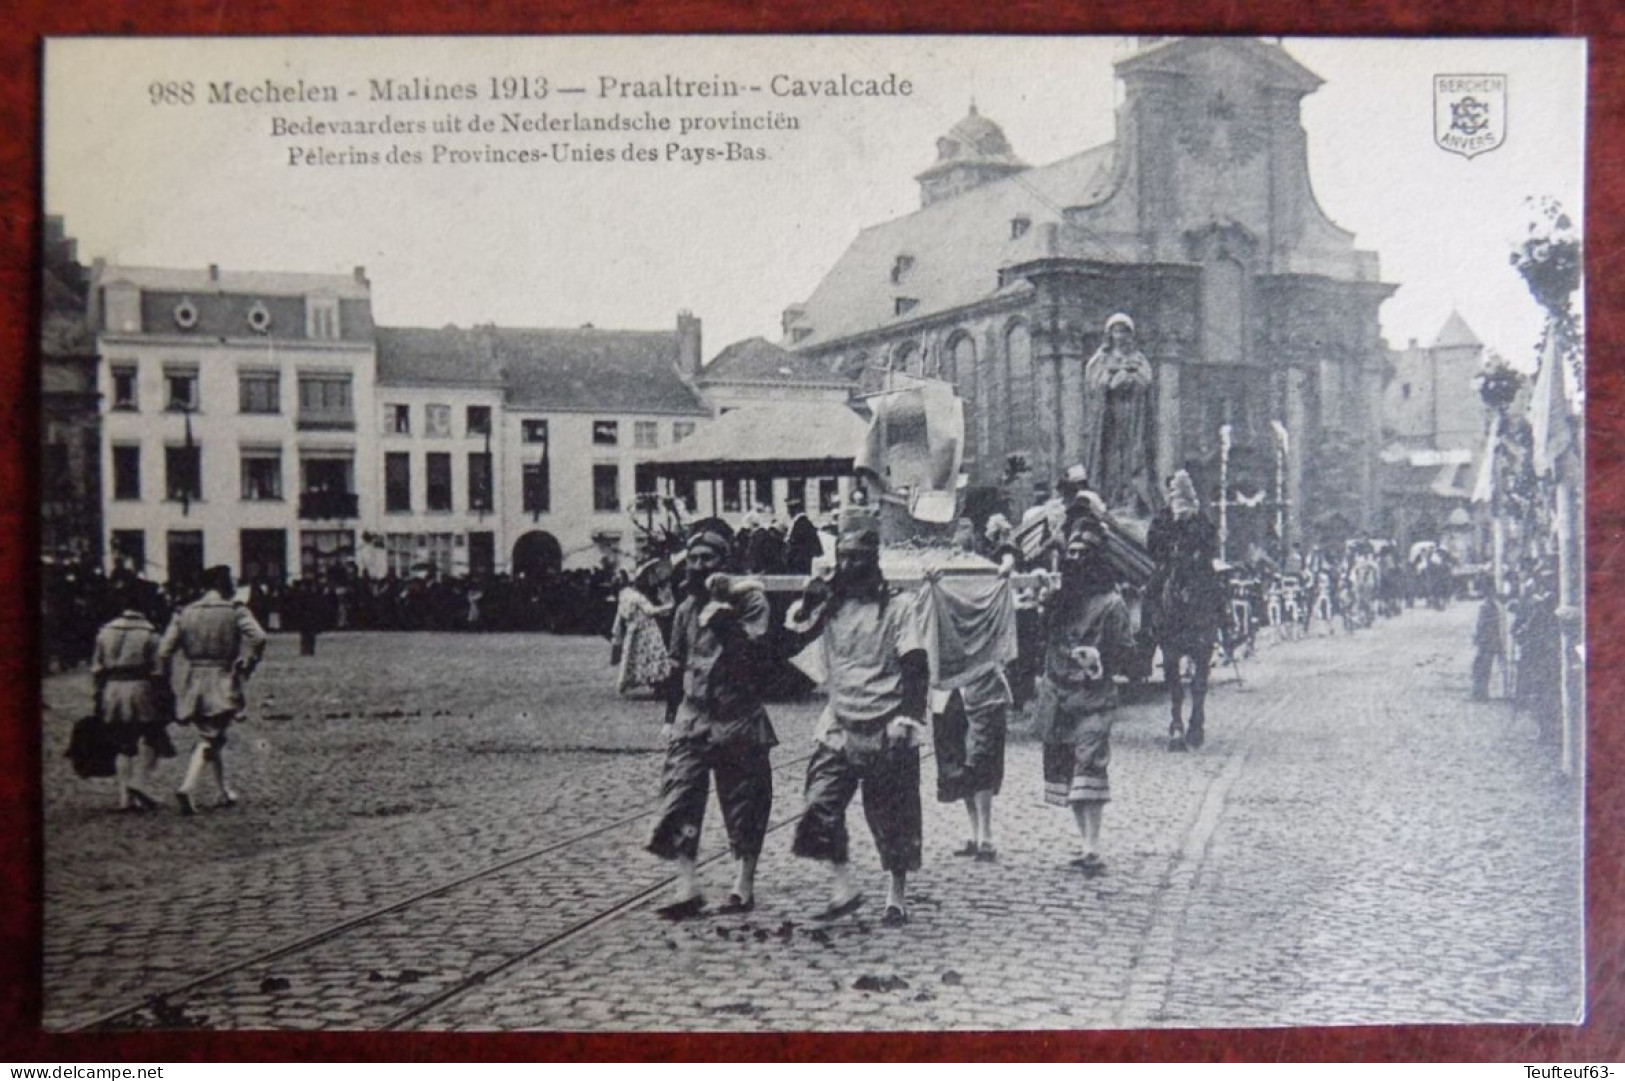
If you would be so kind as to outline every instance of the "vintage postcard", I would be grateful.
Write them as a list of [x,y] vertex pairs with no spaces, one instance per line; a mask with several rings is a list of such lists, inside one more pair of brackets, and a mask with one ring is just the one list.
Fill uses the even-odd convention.
[[45,1027],[50,1030],[816,1031],[1212,1028],[1358,1024],[1577,1023],[1584,1018],[1583,310],[1585,42],[1571,39],[690,38],[52,39],[45,50],[41,505]]

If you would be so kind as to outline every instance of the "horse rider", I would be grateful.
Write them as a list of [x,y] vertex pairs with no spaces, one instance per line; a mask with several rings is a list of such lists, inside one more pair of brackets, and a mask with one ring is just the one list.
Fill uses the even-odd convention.
[[[1156,566],[1146,594],[1153,608],[1153,628],[1162,651],[1164,671],[1171,701],[1170,750],[1200,749],[1204,741],[1205,703],[1213,649],[1219,631],[1228,618],[1227,597],[1213,565],[1218,545],[1217,529],[1201,509],[1190,475],[1182,469],[1168,480],[1167,504],[1154,518],[1147,532],[1147,547]],[[1188,655],[1194,664],[1191,685],[1192,707],[1188,729],[1183,722],[1183,689],[1179,661]]]

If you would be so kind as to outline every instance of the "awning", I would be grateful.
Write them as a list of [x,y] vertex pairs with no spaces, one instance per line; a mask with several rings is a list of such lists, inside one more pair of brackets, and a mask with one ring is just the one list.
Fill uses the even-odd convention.
[[694,435],[640,463],[638,468],[658,478],[697,479],[771,475],[780,477],[850,475],[855,456],[863,445],[868,428],[866,421],[842,402],[813,401],[764,403],[736,408],[701,427]]

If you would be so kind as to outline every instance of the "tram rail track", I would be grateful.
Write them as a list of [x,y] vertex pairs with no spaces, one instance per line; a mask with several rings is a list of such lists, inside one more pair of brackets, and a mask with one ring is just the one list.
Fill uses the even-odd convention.
[[[122,1003],[68,1027],[65,1031],[114,1031],[161,1026],[143,1022],[145,1018],[173,1016],[186,1012],[203,990],[251,970],[311,952],[407,912],[413,908],[624,829],[658,812],[658,801],[609,821],[495,862],[289,941],[232,961],[143,996],[139,1001]],[[376,1027],[382,1029],[395,1028],[524,961],[562,946],[591,929],[633,910],[672,886],[676,877],[668,874],[536,943],[480,970]],[[804,765],[811,757],[810,753],[773,766],[775,776]],[[800,812],[768,826],[771,833],[801,818]],[[701,859],[699,866],[709,866],[727,854],[726,849]]]

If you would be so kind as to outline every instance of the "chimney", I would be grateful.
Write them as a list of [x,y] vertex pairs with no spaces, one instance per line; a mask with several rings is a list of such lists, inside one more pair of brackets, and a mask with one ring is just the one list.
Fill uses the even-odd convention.
[[798,303],[784,308],[781,319],[781,326],[784,337],[793,338],[792,329],[806,317],[806,308]]
[[702,345],[701,320],[687,310],[680,310],[677,315],[678,357],[678,369],[683,376],[692,378],[700,375],[702,364]]
[[105,328],[104,317],[104,296],[101,282],[106,273],[107,265],[105,258],[98,256],[93,260],[87,297],[87,318],[93,331],[99,332]]
[[355,282],[361,285],[366,286],[370,285],[367,278],[364,266],[358,265],[353,268],[353,275]]

